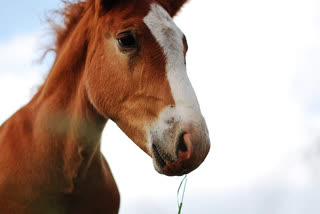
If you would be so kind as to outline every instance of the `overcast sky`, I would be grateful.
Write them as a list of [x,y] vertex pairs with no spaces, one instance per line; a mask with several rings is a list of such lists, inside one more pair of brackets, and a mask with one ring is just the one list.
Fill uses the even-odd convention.
[[[317,142],[320,130],[320,1],[312,0],[242,0],[206,1],[190,0],[176,19],[176,23],[186,35],[189,43],[189,51],[187,59],[188,74],[198,96],[202,112],[207,121],[213,147],[206,161],[195,171],[189,175],[183,213],[232,214],[236,212],[240,214],[275,213],[287,214],[297,213],[306,214],[320,213],[319,163]],[[40,66],[36,62],[42,54],[41,50],[49,37],[43,21],[47,10],[58,8],[60,0],[44,1],[26,1],[10,0],[2,3],[0,13],[0,124],[30,99],[43,80],[50,67],[50,57]],[[152,161],[111,122],[107,126],[102,139],[102,149],[111,167],[121,193],[121,214],[142,213],[177,213],[176,192],[181,178],[172,178],[157,174],[152,165]]]

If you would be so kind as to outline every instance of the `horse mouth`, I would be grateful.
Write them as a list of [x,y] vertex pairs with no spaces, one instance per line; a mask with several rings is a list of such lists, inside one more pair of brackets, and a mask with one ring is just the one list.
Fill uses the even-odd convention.
[[164,159],[166,159],[163,156],[161,151],[159,151],[159,149],[154,143],[152,146],[152,150],[154,155],[154,159],[155,159],[157,165],[162,169],[166,166],[166,163]]

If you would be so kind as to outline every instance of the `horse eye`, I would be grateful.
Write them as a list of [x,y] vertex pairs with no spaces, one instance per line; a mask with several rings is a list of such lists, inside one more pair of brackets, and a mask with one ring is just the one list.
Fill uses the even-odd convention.
[[118,42],[121,47],[128,49],[132,49],[137,47],[137,44],[135,39],[131,32],[126,32],[119,34]]

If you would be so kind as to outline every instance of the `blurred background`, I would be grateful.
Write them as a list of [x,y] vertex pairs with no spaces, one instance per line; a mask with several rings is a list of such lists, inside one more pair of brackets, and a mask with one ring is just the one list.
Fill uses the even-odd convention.
[[[175,19],[177,24],[187,36],[189,47],[187,59],[188,74],[198,96],[202,111],[208,123],[212,144],[211,152],[203,164],[188,176],[188,181],[182,213],[189,214],[197,213],[214,214],[271,214],[320,214],[320,0],[314,0],[222,0],[207,1],[201,0],[190,0]],[[60,0],[42,1],[26,0],[1,1],[0,17],[0,124],[30,100],[50,69],[54,55],[50,53],[41,65],[37,62],[52,39],[48,25],[43,21],[50,10],[62,7]],[[178,213],[176,193],[182,177],[168,177],[158,174],[153,168],[151,159],[123,134],[113,122],[109,121],[102,137],[102,150],[110,165],[121,194],[121,203],[120,214],[163,213]]]

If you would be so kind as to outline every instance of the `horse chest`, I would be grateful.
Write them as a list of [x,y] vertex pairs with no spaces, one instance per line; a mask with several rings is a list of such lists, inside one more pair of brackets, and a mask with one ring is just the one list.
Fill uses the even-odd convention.
[[29,214],[42,214],[50,211],[50,214],[71,214],[75,213],[80,214],[86,214],[91,213],[100,214],[114,214],[118,213],[120,200],[119,192],[109,167],[107,163],[100,154],[94,161],[89,168],[86,175],[75,182],[72,192],[68,193],[57,192],[52,190],[58,188],[42,185],[31,184],[25,185],[20,185],[16,184],[12,185],[6,185],[5,189],[0,190],[0,213]]

